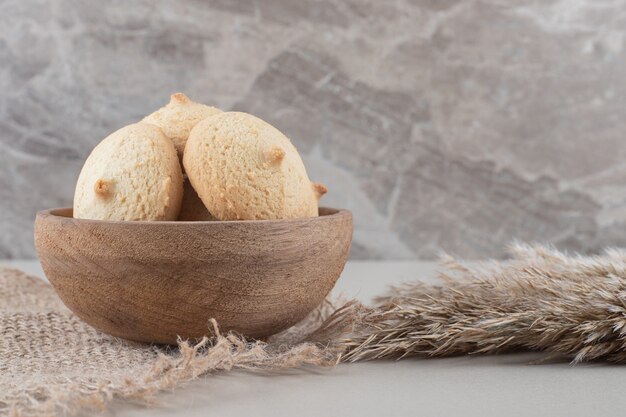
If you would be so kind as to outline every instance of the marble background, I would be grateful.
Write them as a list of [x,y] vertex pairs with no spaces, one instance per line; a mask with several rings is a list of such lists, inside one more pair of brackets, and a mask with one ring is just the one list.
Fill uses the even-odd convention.
[[281,128],[301,151],[312,179],[328,183],[330,191],[323,204],[351,208],[356,220],[353,258],[432,258],[440,249],[469,258],[504,255],[506,246],[512,239],[552,242],[559,247],[588,252],[626,243],[626,29],[626,0],[395,0],[299,1],[277,0],[156,1],[0,0],[0,258],[33,257],[32,224],[36,209],[70,205],[75,181],[85,156],[107,133],[138,119],[166,102],[170,93],[183,90],[193,98],[223,108],[253,112]]

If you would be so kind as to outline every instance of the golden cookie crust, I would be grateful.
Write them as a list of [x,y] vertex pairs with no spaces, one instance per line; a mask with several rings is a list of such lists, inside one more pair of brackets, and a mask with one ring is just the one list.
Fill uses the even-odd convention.
[[239,112],[223,112],[203,120],[192,129],[186,146],[183,163],[191,184],[211,214],[220,220],[284,219],[291,218],[314,217],[318,215],[318,199],[327,191],[323,185],[311,183],[299,154],[288,138],[272,125],[250,114]]
[[197,123],[206,118],[221,112],[220,109],[195,102],[190,99],[184,94],[179,92],[172,95],[168,104],[145,117],[141,122],[152,124],[161,128],[166,136],[173,142],[180,160],[182,161],[185,145],[191,130]]
[[176,220],[180,211],[183,189],[183,181],[182,172],[174,145],[164,134],[160,128],[150,124],[138,123],[126,126],[111,134],[95,147],[85,162],[78,179],[74,197],[74,217],[85,219],[137,221],[142,220]]

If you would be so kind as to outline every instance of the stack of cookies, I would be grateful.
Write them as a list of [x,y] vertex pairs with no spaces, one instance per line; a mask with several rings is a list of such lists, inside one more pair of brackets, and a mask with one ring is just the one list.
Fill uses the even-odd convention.
[[77,183],[74,199],[74,218],[88,219],[136,221],[181,220],[189,221],[285,219],[318,216],[318,199],[327,191],[325,186],[310,181],[298,152],[287,137],[270,124],[250,114],[238,112],[223,112],[216,108],[193,102],[182,93],[173,94],[169,103],[137,123],[121,128],[104,139],[92,152],[84,164]]

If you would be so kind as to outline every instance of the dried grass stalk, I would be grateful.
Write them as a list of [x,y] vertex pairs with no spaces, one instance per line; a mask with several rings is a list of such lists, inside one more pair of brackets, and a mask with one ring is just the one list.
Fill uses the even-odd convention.
[[570,359],[575,363],[583,361],[600,360],[622,363],[626,361],[626,252],[618,250],[607,250],[604,255],[591,257],[569,256],[550,247],[517,244],[511,248],[512,259],[508,261],[483,263],[476,267],[467,267],[449,257],[443,257],[444,271],[438,275],[444,284],[435,286],[413,283],[393,289],[389,295],[377,300],[378,304],[362,314],[359,330],[342,342],[347,350],[341,360],[350,362],[382,358],[402,358],[410,356],[435,357],[468,354],[492,354],[518,350],[543,351]]

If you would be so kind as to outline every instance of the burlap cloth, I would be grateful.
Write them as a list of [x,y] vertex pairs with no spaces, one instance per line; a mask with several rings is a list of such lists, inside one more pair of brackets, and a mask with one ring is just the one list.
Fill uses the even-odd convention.
[[99,333],[81,321],[65,307],[49,285],[41,280],[14,269],[0,268],[0,415],[22,416],[70,415],[90,409],[104,409],[114,399],[150,402],[156,393],[209,373],[237,368],[256,370],[297,367],[307,365],[333,365],[339,359],[339,351],[330,342],[350,321],[351,303],[339,308],[334,303],[326,302],[299,325],[270,339],[268,343],[245,340],[239,336],[219,334],[215,323],[207,323],[207,334],[211,336],[194,345],[182,341],[178,349],[143,345],[125,341]]

